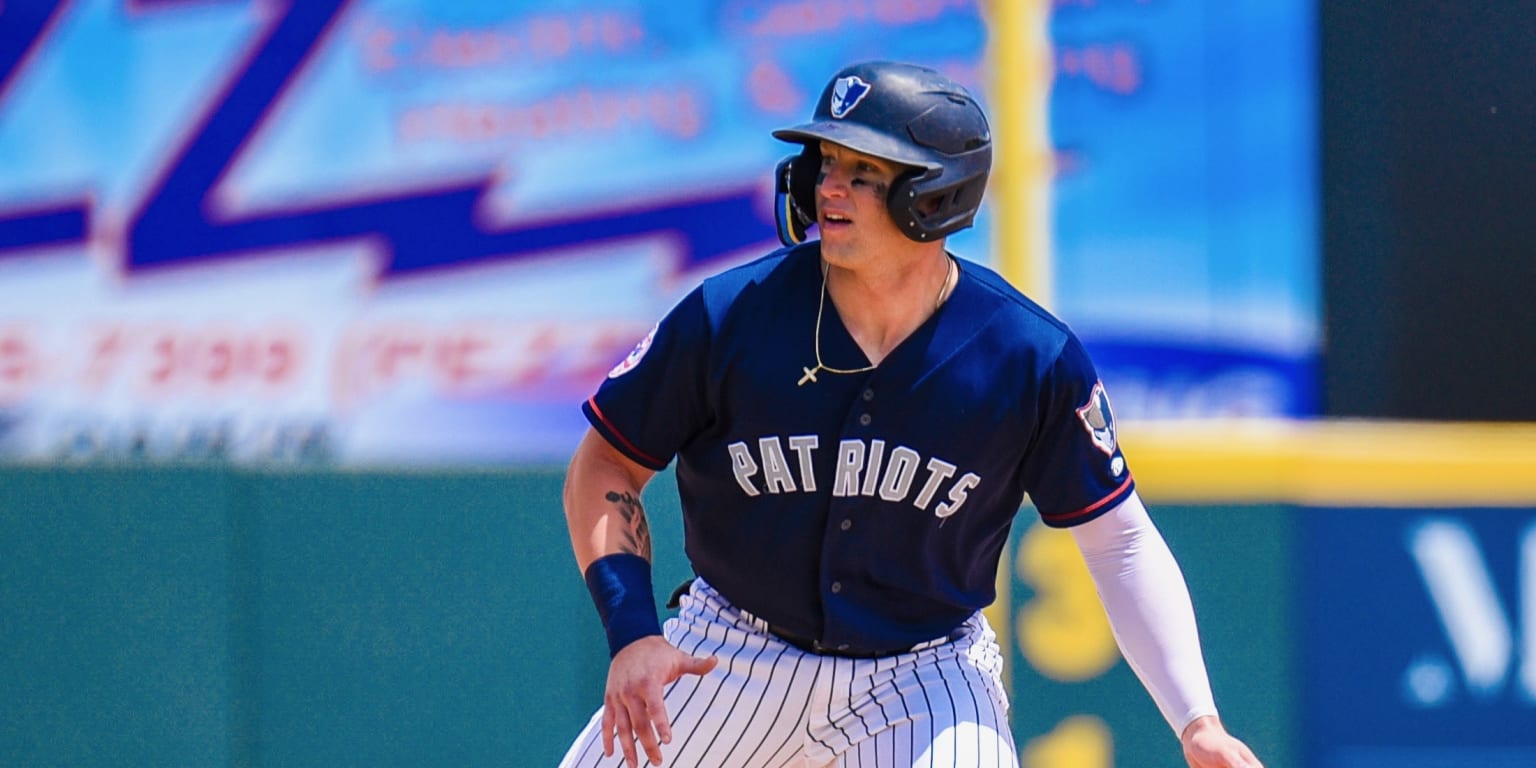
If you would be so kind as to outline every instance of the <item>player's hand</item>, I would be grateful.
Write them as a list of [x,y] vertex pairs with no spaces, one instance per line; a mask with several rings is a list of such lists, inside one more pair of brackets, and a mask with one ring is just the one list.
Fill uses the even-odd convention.
[[1186,759],[1191,768],[1262,768],[1262,764],[1254,754],[1244,743],[1228,734],[1216,716],[1206,716],[1197,719],[1187,726],[1180,738]]
[[660,745],[670,743],[672,736],[663,698],[664,688],[685,674],[705,675],[718,664],[718,657],[694,657],[677,649],[660,636],[650,636],[635,641],[622,649],[612,660],[606,686],[602,727],[604,755],[612,757],[616,738],[629,768],[638,768],[639,763],[635,745],[637,738],[651,764],[660,765],[663,761]]

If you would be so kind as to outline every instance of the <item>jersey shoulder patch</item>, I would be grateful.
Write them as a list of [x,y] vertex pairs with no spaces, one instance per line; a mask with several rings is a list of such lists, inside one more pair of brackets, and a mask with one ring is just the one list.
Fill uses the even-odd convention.
[[659,322],[641,339],[629,354],[607,374],[610,379],[616,378],[632,370],[641,360],[650,348],[659,327]]
[[1117,445],[1115,423],[1107,393],[1101,381],[1095,381],[1087,402],[1076,410],[1079,419],[1088,433],[1094,445],[1107,455],[1114,455]]

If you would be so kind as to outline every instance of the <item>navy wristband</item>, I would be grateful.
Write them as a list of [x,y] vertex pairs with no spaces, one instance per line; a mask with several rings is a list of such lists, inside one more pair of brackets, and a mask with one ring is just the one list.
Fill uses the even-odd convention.
[[640,556],[628,553],[616,553],[599,558],[589,565],[584,576],[606,632],[610,650],[610,658],[631,643],[646,636],[662,634],[652,591],[651,564]]

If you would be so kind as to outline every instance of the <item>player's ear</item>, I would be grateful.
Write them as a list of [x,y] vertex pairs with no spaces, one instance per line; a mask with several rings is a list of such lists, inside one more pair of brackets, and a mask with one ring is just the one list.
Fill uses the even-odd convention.
[[779,162],[775,171],[775,212],[779,238],[784,245],[791,246],[806,242],[806,229],[816,221],[815,196],[815,187],[821,161],[819,148],[807,144],[799,155],[787,157]]

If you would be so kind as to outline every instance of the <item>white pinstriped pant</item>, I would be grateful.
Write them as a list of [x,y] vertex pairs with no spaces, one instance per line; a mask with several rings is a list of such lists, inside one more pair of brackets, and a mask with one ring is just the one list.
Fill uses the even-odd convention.
[[[1017,755],[1006,718],[1007,701],[1001,680],[1002,659],[993,632],[980,612],[968,619],[961,638],[933,647],[880,659],[850,659],[806,653],[764,632],[761,623],[733,606],[700,579],[682,599],[679,617],[666,621],[665,636],[673,645],[695,656],[717,655],[721,662],[707,676],[685,675],[666,690],[665,701],[673,733],[672,744],[662,746],[666,767],[687,768],[1018,768]],[[619,748],[610,759],[602,755],[600,708],[564,757],[560,768],[610,768],[623,765]],[[643,766],[646,755],[635,745]]]

